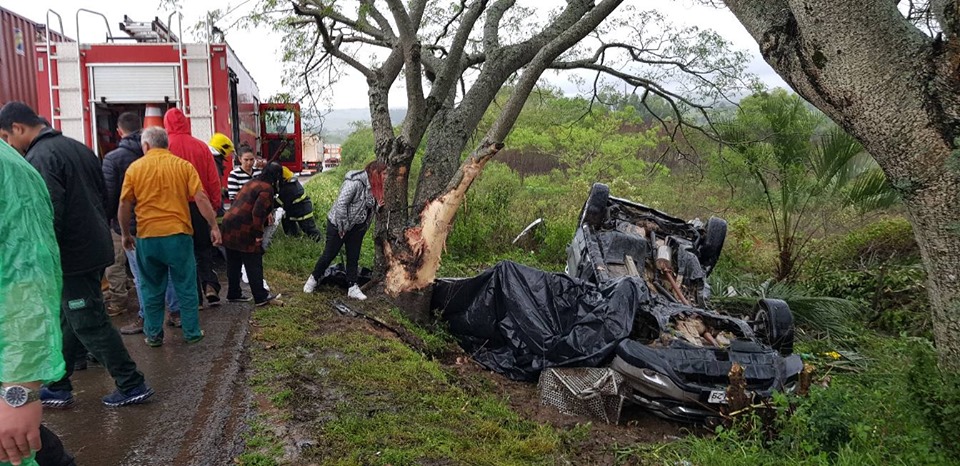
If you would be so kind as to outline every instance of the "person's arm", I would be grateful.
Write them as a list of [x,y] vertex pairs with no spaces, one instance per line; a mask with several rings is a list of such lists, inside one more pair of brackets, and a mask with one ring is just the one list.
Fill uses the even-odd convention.
[[102,168],[103,177],[107,194],[107,201],[106,212],[108,220],[116,219],[119,206],[119,192],[121,187],[119,177],[120,173],[115,160],[109,153],[103,161]]
[[[4,223],[4,244],[23,246],[0,248],[0,317],[0,380],[5,388],[16,384],[38,393],[42,382],[49,382],[63,377],[66,368],[59,347],[62,340],[60,321],[61,275],[57,238],[54,232],[54,213],[45,181],[35,168],[37,159],[30,161],[34,168],[27,167],[17,154],[6,143],[0,143],[0,152],[5,152],[0,160],[0,218],[17,220]],[[42,406],[38,400],[15,408],[0,400],[0,463],[21,464],[24,457],[41,448],[40,429]],[[13,159],[15,163],[3,163]]]
[[261,227],[266,224],[270,224],[270,220],[272,219],[271,211],[273,210],[273,194],[271,190],[264,190],[259,193],[252,210],[253,224]]
[[47,188],[53,208],[54,223],[53,223],[56,236],[59,240],[64,229],[63,221],[65,213],[65,195],[66,191],[65,180],[62,172],[62,166],[55,156],[35,156],[28,160],[40,174],[46,184]]
[[239,181],[236,177],[235,172],[231,171],[230,175],[228,177],[228,199],[232,202],[234,201],[238,193],[240,188]]
[[216,210],[214,210],[206,193],[201,188],[194,196],[195,202],[201,214],[208,223],[210,227],[211,242],[213,243],[213,246],[220,246],[222,241],[219,226],[216,220]]
[[135,188],[137,168],[129,168],[119,195],[119,206],[116,214],[121,231],[123,246],[126,250],[133,250],[135,246],[134,239],[130,232],[130,228],[132,217],[132,211],[136,200],[134,186]]
[[119,206],[116,215],[121,231],[123,246],[125,250],[133,250],[135,247],[135,241],[130,231],[130,227],[132,216],[132,211],[134,206],[134,202],[120,199]]
[[349,208],[355,196],[360,183],[345,181],[342,186],[337,199],[332,208],[334,214],[335,224],[341,237],[345,236],[349,213]]
[[219,193],[221,193],[221,185],[220,178],[217,171],[216,164],[212,157],[206,156],[201,159],[203,172],[202,177],[202,183],[214,213],[220,208],[220,200]]
[[[29,457],[33,452],[41,449],[40,432],[40,425],[42,417],[42,403],[38,400],[15,408],[0,400],[0,462],[8,462],[16,466],[22,464],[23,458]],[[37,381],[30,382],[2,383],[4,387],[19,385],[35,392],[40,390],[41,383]]]

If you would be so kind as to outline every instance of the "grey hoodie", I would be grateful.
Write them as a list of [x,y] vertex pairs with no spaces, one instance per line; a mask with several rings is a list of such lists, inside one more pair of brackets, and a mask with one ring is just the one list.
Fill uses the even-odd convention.
[[367,174],[364,170],[354,170],[346,174],[337,199],[327,215],[327,219],[343,234],[359,225],[368,225],[372,219],[376,202],[373,196]]

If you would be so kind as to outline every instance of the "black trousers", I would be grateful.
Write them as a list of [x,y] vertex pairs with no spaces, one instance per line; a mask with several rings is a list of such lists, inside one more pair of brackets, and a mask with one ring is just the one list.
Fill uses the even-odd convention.
[[292,220],[285,218],[281,222],[284,232],[288,236],[298,236],[301,232],[316,241],[320,241],[323,235],[317,227],[313,218],[312,217],[304,220]]
[[101,290],[102,271],[83,274],[63,277],[63,286],[61,306],[61,326],[63,337],[62,353],[66,364],[66,373],[62,379],[49,385],[50,390],[72,390],[71,377],[74,370],[74,363],[83,346],[109,371],[120,391],[126,392],[144,383],[144,377],[130,356],[119,333],[106,313]]
[[227,248],[226,247],[228,288],[227,299],[234,299],[242,296],[241,284],[242,267],[245,267],[252,294],[255,302],[260,303],[266,301],[268,293],[263,286],[263,253],[247,253]]
[[40,429],[40,435],[42,446],[40,450],[36,452],[35,459],[39,466],[75,466],[76,464],[73,457],[65,448],[59,437],[45,426],[41,424]]
[[190,207],[191,219],[194,231],[193,237],[194,251],[197,266],[198,288],[200,298],[202,303],[205,294],[204,290],[207,285],[212,286],[218,294],[221,289],[219,279],[213,268],[213,257],[214,247],[210,238],[210,228],[207,222],[203,217],[195,203],[191,202]]
[[324,252],[318,260],[312,274],[318,281],[335,258],[342,246],[346,248],[346,270],[348,285],[356,284],[358,273],[358,266],[362,243],[369,224],[364,224],[356,226],[350,230],[341,239],[338,229],[328,219],[326,229],[326,240]]

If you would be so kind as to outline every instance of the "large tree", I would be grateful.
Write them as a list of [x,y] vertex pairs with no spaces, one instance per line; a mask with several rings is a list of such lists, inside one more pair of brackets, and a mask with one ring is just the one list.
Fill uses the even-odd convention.
[[928,289],[933,316],[934,334],[942,369],[960,371],[960,148],[960,2],[943,0],[902,2],[894,0],[835,1],[831,0],[724,0],[726,4],[755,39],[765,60],[799,93],[863,143],[882,168],[906,204],[928,275]]
[[[593,89],[602,88],[602,73],[623,80],[645,97],[651,95],[672,101],[675,119],[664,127],[674,132],[694,127],[697,123],[677,124],[688,111],[703,111],[726,90],[740,87],[745,62],[743,54],[730,52],[722,38],[705,30],[668,28],[658,13],[635,11],[620,0],[567,0],[550,11],[540,2],[533,8],[515,0],[365,0],[353,1],[309,0],[265,0],[266,10],[292,4],[294,15],[276,23],[287,30],[287,58],[298,64],[296,81],[320,83],[338,74],[343,63],[365,78],[377,159],[389,165],[385,187],[386,204],[377,214],[375,237],[378,251],[376,269],[382,273],[384,290],[417,318],[424,319],[424,304],[438,269],[446,238],[467,190],[489,160],[500,151],[526,100],[547,69],[566,70],[581,69],[596,73]],[[389,94],[400,78],[406,95],[407,115],[397,129],[389,114]],[[509,91],[492,126],[483,134],[476,134],[481,119],[503,88]],[[422,167],[414,189],[410,189],[411,169],[416,156],[422,156]]]

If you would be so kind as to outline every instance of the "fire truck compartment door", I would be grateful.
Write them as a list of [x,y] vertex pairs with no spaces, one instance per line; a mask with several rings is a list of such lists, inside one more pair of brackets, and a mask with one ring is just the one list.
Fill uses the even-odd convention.
[[173,65],[167,66],[129,65],[104,65],[92,67],[93,93],[92,97],[95,101],[110,103],[159,103],[167,101],[179,101],[179,83],[178,68]]

